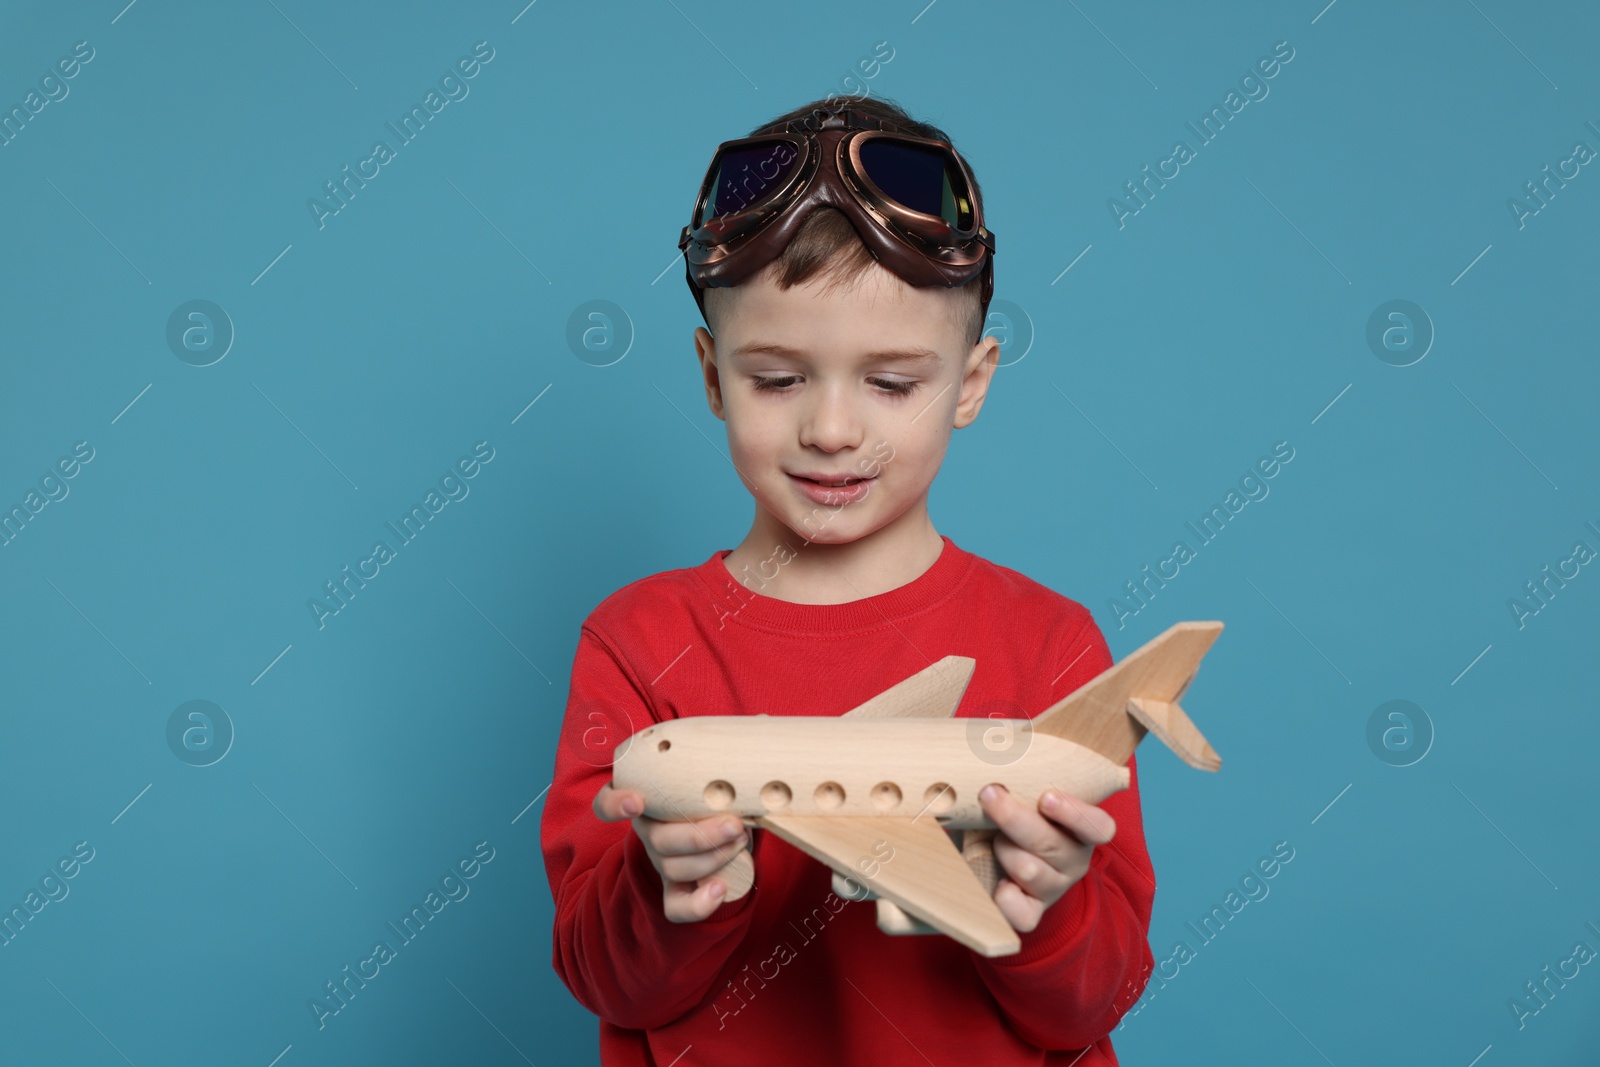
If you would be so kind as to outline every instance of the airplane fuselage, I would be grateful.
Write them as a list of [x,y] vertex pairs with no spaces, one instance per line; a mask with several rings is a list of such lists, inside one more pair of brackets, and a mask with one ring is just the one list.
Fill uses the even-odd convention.
[[693,716],[655,724],[634,734],[619,748],[613,763],[613,786],[643,794],[648,817],[672,821],[695,819],[730,811],[749,821],[767,814],[931,817],[949,829],[993,829],[977,796],[984,785],[997,782],[1030,806],[1050,786],[1094,804],[1129,785],[1128,768],[1074,742],[1033,730],[1031,719],[891,719],[757,715],[753,716]]

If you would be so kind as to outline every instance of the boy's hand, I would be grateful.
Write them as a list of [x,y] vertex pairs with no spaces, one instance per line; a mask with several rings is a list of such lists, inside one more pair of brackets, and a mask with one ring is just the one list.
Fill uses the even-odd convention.
[[728,885],[723,878],[708,878],[726,868],[749,844],[749,836],[740,819],[733,815],[717,815],[694,821],[664,821],[643,816],[644,797],[636,791],[617,790],[608,782],[596,796],[592,806],[597,817],[608,822],[629,818],[662,880],[664,889],[664,913],[671,922],[697,922],[709,917],[722,902]]
[[1116,830],[1114,819],[1100,808],[1056,790],[1047,790],[1040,796],[1037,811],[1015,800],[1002,785],[992,784],[980,791],[980,805],[999,830],[993,841],[993,851],[1004,872],[994,892],[994,901],[1013,928],[1024,933],[1036,928],[1044,912],[1087,872],[1095,845],[1109,843]]

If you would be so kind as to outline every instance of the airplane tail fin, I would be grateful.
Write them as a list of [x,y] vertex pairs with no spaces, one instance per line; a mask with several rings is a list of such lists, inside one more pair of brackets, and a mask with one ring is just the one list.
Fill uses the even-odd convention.
[[1032,729],[1078,743],[1123,766],[1146,733],[1153,733],[1188,764],[1202,770],[1217,771],[1222,761],[1177,702],[1192,681],[1206,652],[1224,627],[1221,622],[1179,622],[1077,690],[1034,717]]

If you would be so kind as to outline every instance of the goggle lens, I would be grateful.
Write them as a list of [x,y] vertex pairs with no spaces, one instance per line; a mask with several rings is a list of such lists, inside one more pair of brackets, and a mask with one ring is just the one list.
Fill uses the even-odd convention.
[[697,228],[718,217],[758,206],[786,185],[799,160],[799,154],[794,145],[786,141],[775,140],[724,150],[717,159],[717,172],[703,206],[693,224]]
[[965,182],[949,155],[939,150],[876,136],[860,143],[860,158],[868,177],[883,193],[911,210],[944,219],[954,229],[965,232],[973,225],[973,212]]

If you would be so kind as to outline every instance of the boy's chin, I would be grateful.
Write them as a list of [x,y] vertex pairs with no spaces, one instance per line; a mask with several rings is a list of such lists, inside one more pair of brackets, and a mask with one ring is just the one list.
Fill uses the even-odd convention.
[[842,545],[857,541],[873,532],[873,528],[864,528],[860,530],[849,530],[831,529],[820,531],[809,531],[803,526],[798,527],[790,526],[790,530],[796,537],[813,545]]
[[819,516],[810,511],[797,509],[787,510],[781,517],[784,525],[799,539],[818,545],[845,544],[858,540],[879,529],[878,525],[866,519],[864,512],[853,516],[848,508],[836,515],[829,516],[826,522],[818,525]]

